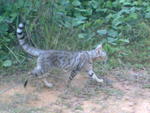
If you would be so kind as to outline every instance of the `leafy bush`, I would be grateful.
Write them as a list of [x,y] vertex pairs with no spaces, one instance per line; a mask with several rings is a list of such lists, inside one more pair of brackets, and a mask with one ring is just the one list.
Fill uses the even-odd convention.
[[[104,48],[108,51],[109,55],[113,57],[110,61],[113,65],[117,63],[113,59],[120,59],[130,53],[130,51],[124,52],[126,49],[125,45],[131,45],[134,43],[139,43],[139,41],[144,40],[149,38],[150,34],[149,30],[150,30],[149,22],[150,16],[150,1],[142,0],[79,0],[64,0],[58,1],[52,0],[48,1],[34,0],[1,0],[0,3],[1,7],[0,8],[0,54],[0,66],[8,67],[12,65],[12,64],[23,63],[25,59],[25,54],[16,48],[18,45],[15,34],[16,28],[20,20],[24,20],[27,24],[27,34],[34,46],[46,49],[50,48],[53,49],[81,50],[94,48],[98,43],[104,43]],[[121,63],[121,60],[117,61]]]

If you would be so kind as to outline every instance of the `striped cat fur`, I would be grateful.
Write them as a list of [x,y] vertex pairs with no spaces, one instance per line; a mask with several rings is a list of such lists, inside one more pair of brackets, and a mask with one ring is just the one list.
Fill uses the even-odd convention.
[[[24,32],[24,27],[26,26],[22,23],[20,23],[17,29],[17,36],[19,43],[22,47],[24,50],[24,51],[33,56],[37,57],[37,62],[36,67],[32,70],[30,74],[34,77],[35,76],[39,77],[44,75],[46,73],[55,68],[58,68],[69,71],[71,72],[69,77],[68,84],[69,85],[73,78],[81,71],[86,72],[89,77],[97,81],[98,82],[103,83],[103,79],[98,78],[95,73],[94,74],[92,63],[93,65],[93,61],[98,60],[106,61],[107,60],[107,56],[106,52],[102,49],[102,45],[101,44],[96,47],[95,49],[87,51],[81,51],[77,52],[58,50],[44,50],[33,47],[28,44],[26,40],[27,40],[27,38]],[[53,84],[48,82],[45,77],[45,79],[43,79],[44,84],[48,87],[52,87],[53,85]],[[25,86],[27,85],[28,81],[28,79],[27,79],[24,85]]]

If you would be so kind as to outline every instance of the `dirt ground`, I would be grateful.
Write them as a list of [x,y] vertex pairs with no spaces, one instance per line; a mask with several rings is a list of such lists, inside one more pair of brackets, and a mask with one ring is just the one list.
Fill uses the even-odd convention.
[[[71,86],[67,89],[66,84],[67,77],[64,75],[56,75],[49,78],[49,81],[53,82],[54,86],[53,88],[49,88],[43,87],[41,83],[37,80],[33,81],[28,84],[27,88],[23,88],[23,80],[18,78],[20,78],[26,74],[20,74],[9,76],[4,76],[0,78],[0,113],[150,113],[150,74],[147,70],[143,69],[138,70],[134,69],[115,69],[108,72],[103,78],[105,79],[105,83],[101,85],[89,79],[83,74],[78,75],[73,81]],[[12,80],[9,80],[11,76]]]

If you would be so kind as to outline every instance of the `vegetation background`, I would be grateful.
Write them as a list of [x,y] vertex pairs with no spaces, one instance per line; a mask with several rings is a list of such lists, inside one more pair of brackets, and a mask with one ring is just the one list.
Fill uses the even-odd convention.
[[[150,113],[150,0],[0,0],[0,113],[101,113]],[[54,83],[54,87],[49,89],[48,88],[44,88],[40,80],[30,80],[28,87],[23,88],[23,84],[27,77],[27,72],[31,70],[35,65],[35,59],[24,52],[18,42],[16,35],[16,28],[21,21],[25,21],[26,25],[25,31],[28,38],[29,43],[35,47],[46,49],[54,49],[76,51],[87,50],[95,48],[99,43],[103,43],[103,47],[108,53],[108,60],[107,64],[103,65],[99,62],[94,62],[94,70],[99,78],[104,78],[104,84],[99,84],[89,79],[81,72],[72,82],[70,88],[66,88],[68,77],[66,72],[60,72],[56,70],[50,74],[52,77],[47,78],[49,82]]]
[[86,50],[94,48],[98,43],[103,43],[105,49],[109,55],[108,68],[114,68],[118,66],[133,66],[138,68],[142,68],[144,66],[150,66],[150,4],[150,0],[43,0],[0,0],[0,64],[0,72],[3,73],[14,72],[19,69],[26,70],[29,64],[31,65],[33,64],[28,62],[31,60],[31,57],[24,53],[18,43],[16,36],[16,28],[20,21],[26,22],[26,30],[29,41],[33,46],[45,49],[50,49],[69,50],[73,51],[80,50]]

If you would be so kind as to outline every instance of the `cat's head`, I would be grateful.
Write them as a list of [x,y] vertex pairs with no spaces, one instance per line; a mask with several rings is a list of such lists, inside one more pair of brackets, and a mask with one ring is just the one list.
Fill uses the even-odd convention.
[[95,48],[94,52],[95,50],[95,60],[100,60],[107,61],[107,55],[106,51],[103,50],[102,44],[100,44]]

